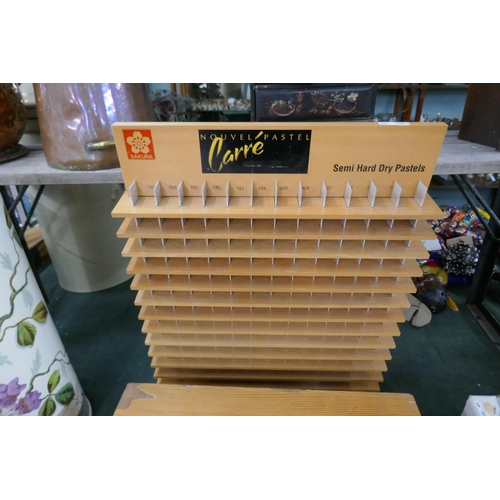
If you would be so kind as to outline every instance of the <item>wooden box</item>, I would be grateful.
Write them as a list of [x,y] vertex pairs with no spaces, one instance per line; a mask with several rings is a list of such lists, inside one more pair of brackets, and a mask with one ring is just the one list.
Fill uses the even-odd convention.
[[252,121],[285,121],[289,122],[306,121],[363,120],[372,119],[374,110],[376,94],[376,84],[258,84],[253,86],[252,99]]

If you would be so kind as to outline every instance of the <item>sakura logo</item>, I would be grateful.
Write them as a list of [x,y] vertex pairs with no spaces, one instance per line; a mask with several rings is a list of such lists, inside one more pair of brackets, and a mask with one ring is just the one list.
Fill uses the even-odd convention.
[[152,130],[123,130],[125,142],[128,158],[134,160],[155,160],[155,154],[151,131]]
[[149,145],[151,144],[151,139],[142,135],[141,131],[135,131],[131,137],[127,137],[126,141],[130,146],[131,151],[135,154],[143,153],[144,154],[148,154],[150,151]]

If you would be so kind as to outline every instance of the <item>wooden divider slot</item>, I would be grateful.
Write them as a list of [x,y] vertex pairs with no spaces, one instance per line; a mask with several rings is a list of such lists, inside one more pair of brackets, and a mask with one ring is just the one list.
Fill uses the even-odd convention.
[[329,310],[314,309],[308,310],[307,308],[293,309],[245,308],[214,308],[210,306],[202,307],[190,307],[180,306],[175,308],[158,306],[142,306],[139,315],[139,319],[144,320],[212,321],[227,322],[249,322],[258,323],[307,322],[311,323],[364,322],[384,322],[389,323],[406,321],[400,308],[391,309],[383,308],[372,308],[368,310],[364,308],[337,308]]
[[145,320],[143,327],[144,332],[181,335],[192,334],[199,337],[203,335],[211,336],[215,339],[221,335],[230,335],[234,338],[241,336],[246,336],[254,338],[277,336],[294,337],[301,339],[319,337],[323,338],[334,337],[346,338],[350,337],[363,338],[369,337],[400,336],[400,331],[395,323],[367,322],[353,322],[320,323],[300,321],[287,323],[259,323],[257,330],[251,322],[239,321],[231,323],[214,321],[184,320]]
[[226,334],[179,334],[147,333],[145,341],[146,345],[155,346],[178,347],[236,347],[259,348],[297,348],[312,349],[316,348],[347,349],[395,349],[394,339],[390,336],[379,337],[371,336],[354,336],[350,337],[313,335],[292,336],[282,335],[241,335],[237,336]]
[[276,221],[268,219],[260,219],[253,221],[246,219],[233,220],[228,228],[227,221],[220,219],[187,219],[183,228],[179,219],[161,219],[161,226],[157,223],[158,219],[139,219],[142,224],[136,224],[132,218],[125,219],[117,233],[119,238],[148,238],[155,239],[162,238],[177,239],[181,238],[198,239],[239,239],[246,240],[251,239],[266,240],[270,239],[291,240],[338,240],[342,239],[349,240],[413,240],[432,239],[435,235],[429,225],[422,224],[415,228],[406,220],[396,220],[391,230],[384,221],[374,220],[368,228],[364,220],[349,220],[343,228],[341,220],[316,219],[304,219],[298,225],[297,220],[280,219]]
[[393,292],[400,293],[414,293],[416,288],[410,277],[399,281],[392,277],[383,277],[376,280],[370,277],[340,277],[335,279],[328,277],[317,277],[271,276],[255,276],[251,278],[247,276],[214,276],[210,277],[206,275],[198,276],[185,275],[168,277],[160,274],[148,275],[136,274],[131,284],[132,290],[197,291],[207,291],[242,292],[251,290],[271,293],[282,292],[339,293],[351,292],[364,293],[370,292],[381,293]]
[[389,241],[385,242],[381,240],[367,241],[363,247],[362,241],[343,241],[341,245],[339,241],[326,241],[318,248],[317,242],[306,240],[298,241],[296,247],[294,241],[276,240],[273,245],[272,240],[254,240],[251,245],[249,240],[235,240],[228,244],[228,240],[210,240],[209,245],[203,240],[166,240],[164,246],[160,240],[147,239],[141,247],[139,240],[131,239],[126,242],[122,255],[126,257],[146,256],[151,257],[162,257],[167,255],[171,257],[216,258],[220,257],[231,258],[300,258],[321,259],[346,258],[355,259],[372,258],[399,259],[403,254],[405,258],[420,259],[428,258],[428,252],[420,242],[416,242],[413,246],[407,247],[404,241]]
[[417,262],[413,260],[407,260],[403,265],[398,258],[391,260],[387,259],[381,263],[373,258],[365,259],[358,262],[352,259],[320,259],[316,262],[311,259],[299,258],[293,259],[275,259],[273,264],[270,258],[255,259],[252,263],[248,258],[233,258],[230,264],[227,259],[217,258],[191,258],[188,267],[184,259],[167,257],[161,258],[150,257],[147,262],[147,267],[141,258],[132,258],[127,271],[132,274],[145,274],[149,272],[153,274],[190,275],[204,275],[211,276],[215,275],[230,276],[234,275],[249,276],[301,276],[308,277],[315,276],[340,277],[356,275],[358,277],[389,277],[420,276],[422,272]]

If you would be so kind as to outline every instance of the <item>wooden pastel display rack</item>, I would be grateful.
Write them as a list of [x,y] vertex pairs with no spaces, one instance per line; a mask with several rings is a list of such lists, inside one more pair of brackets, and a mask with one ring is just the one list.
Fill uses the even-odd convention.
[[309,123],[122,123],[112,126],[127,191],[114,208],[113,217],[125,218],[117,237],[128,239],[122,255],[131,259],[127,272],[134,275],[131,287],[138,291],[136,303],[158,383],[245,385],[269,387],[301,387],[364,391],[378,390],[399,333],[397,323],[405,320],[402,309],[409,306],[406,294],[415,290],[411,277],[422,274],[416,260],[429,257],[421,241],[435,237],[426,220],[440,217],[441,211],[426,192],[447,130],[445,124]]

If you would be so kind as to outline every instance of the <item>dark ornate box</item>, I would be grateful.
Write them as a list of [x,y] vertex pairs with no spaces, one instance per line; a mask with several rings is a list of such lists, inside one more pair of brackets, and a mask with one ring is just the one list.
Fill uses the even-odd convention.
[[373,116],[376,94],[376,84],[253,84],[252,95],[252,121],[323,121],[346,120],[370,120]]

